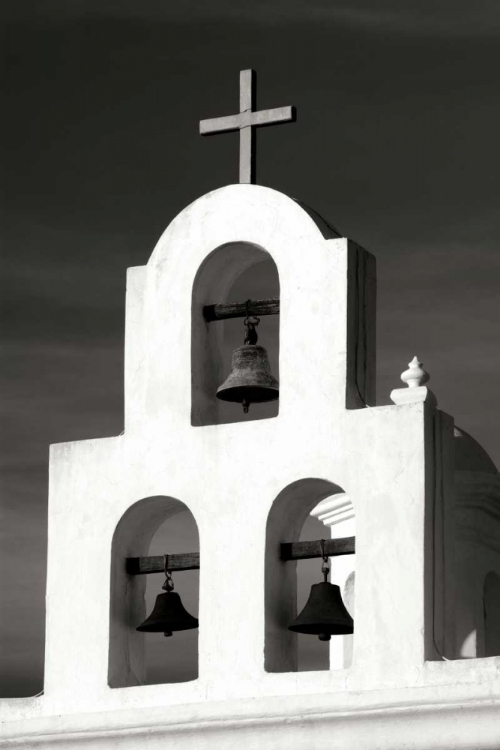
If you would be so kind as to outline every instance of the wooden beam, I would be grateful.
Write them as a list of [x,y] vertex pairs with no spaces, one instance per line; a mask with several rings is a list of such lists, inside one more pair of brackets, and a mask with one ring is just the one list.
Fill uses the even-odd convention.
[[[314,541],[285,543],[280,544],[280,556],[282,561],[321,558],[321,543],[319,539]],[[160,556],[134,557],[126,558],[126,570],[129,575],[138,575],[164,572],[164,555]],[[168,555],[168,566],[171,571],[191,570],[200,568],[200,553],[180,553]],[[355,537],[324,540],[325,553],[330,557],[351,554],[355,554]]]
[[279,314],[280,310],[280,300],[277,298],[267,298],[269,299],[249,300],[247,309],[247,302],[237,302],[233,303],[208,305],[203,307],[203,315],[206,321],[210,322],[227,319],[245,317],[248,315],[261,316]]
[[[322,557],[320,540],[313,541],[284,543],[281,544],[281,560],[285,561],[305,559],[320,558]],[[355,554],[355,537],[347,537],[343,538],[324,540],[324,546],[325,552],[328,557],[351,554]]]
[[[126,559],[126,572],[131,575],[139,575],[153,573],[160,573],[164,572],[164,555],[159,556],[135,557]],[[168,555],[168,566],[170,571],[177,571],[199,569],[200,565],[200,557],[199,553],[182,553]]]

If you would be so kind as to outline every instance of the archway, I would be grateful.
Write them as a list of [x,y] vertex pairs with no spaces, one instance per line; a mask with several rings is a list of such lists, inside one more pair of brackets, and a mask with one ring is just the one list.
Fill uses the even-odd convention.
[[[265,669],[269,672],[285,672],[298,671],[299,665],[298,638],[296,634],[288,630],[288,626],[297,614],[297,563],[292,561],[283,562],[280,557],[280,544],[284,541],[291,542],[298,541],[306,520],[312,510],[322,500],[335,494],[344,492],[341,487],[327,480],[315,478],[306,478],[293,483],[287,487],[277,496],[269,513],[267,522],[266,535],[265,594]],[[328,650],[325,648],[325,656],[321,664],[321,668],[328,668],[326,661]],[[321,563],[313,559],[317,565],[319,572]]]
[[[247,242],[233,242],[217,248],[206,259],[199,269],[193,285],[192,298],[192,333],[191,356],[192,398],[191,422],[194,426],[198,426],[273,417],[278,414],[278,402],[252,405],[249,413],[245,415],[238,404],[225,403],[216,398],[216,390],[226,378],[230,368],[232,350],[243,343],[244,331],[243,320],[239,318],[207,323],[203,316],[203,306],[212,304],[230,302],[244,302],[248,299],[260,299],[279,296],[279,281],[278,270],[270,254],[262,248]],[[258,328],[259,343],[268,349],[273,372],[278,378],[279,360],[279,316],[264,316]]]
[[[136,627],[147,617],[157,594],[161,593],[162,578],[158,575],[129,575],[126,570],[126,558],[184,551],[199,552],[198,532],[195,520],[187,506],[174,497],[156,496],[137,501],[121,518],[115,530],[112,543],[111,558],[110,625],[108,684],[113,688],[164,682],[175,682],[197,678],[197,633],[189,636],[177,633],[162,643],[163,649],[159,644],[160,635],[136,632]],[[198,584],[198,571],[173,574],[176,586],[192,615],[197,616]],[[188,668],[183,675],[179,671],[179,654],[183,649],[186,654],[188,648],[196,653],[196,661],[188,657]],[[154,658],[163,653],[166,657],[153,669]],[[196,548],[185,550],[186,543],[190,543]],[[182,549],[176,549],[176,537]],[[170,549],[163,548],[168,542]],[[171,649],[169,659],[167,647]]]

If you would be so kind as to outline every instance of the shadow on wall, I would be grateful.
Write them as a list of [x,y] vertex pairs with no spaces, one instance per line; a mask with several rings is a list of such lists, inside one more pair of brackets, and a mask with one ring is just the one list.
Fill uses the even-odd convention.
[[483,593],[484,621],[484,657],[500,655],[500,577],[495,571],[490,571],[485,577]]

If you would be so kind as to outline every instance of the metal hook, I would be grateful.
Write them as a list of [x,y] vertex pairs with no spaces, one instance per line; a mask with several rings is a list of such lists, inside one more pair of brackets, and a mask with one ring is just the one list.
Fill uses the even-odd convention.
[[244,321],[244,325],[248,327],[249,323],[250,314],[249,310],[249,306],[251,301],[250,299],[247,299],[245,303],[246,311],[246,315]]
[[258,335],[255,329],[260,322],[260,318],[251,314],[249,309],[251,301],[249,298],[246,303],[246,316],[244,320],[244,324],[246,327],[244,342],[245,345],[255,345],[258,339]]
[[165,591],[169,592],[174,590],[174,585],[171,572],[168,567],[168,554],[164,554],[164,570],[166,579],[162,587]]
[[329,562],[328,557],[325,552],[325,540],[321,538],[320,542],[321,548],[321,553],[323,561],[322,565],[321,570],[323,574],[325,583],[327,582],[328,574],[330,569],[328,563]]
[[328,563],[328,556],[325,551],[325,541],[324,539],[320,539],[321,553],[322,558],[324,562]]

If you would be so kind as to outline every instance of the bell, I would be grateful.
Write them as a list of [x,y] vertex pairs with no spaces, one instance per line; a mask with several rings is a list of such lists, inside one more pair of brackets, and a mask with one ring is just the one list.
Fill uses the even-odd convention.
[[190,615],[184,607],[179,595],[173,591],[174,587],[171,573],[168,566],[168,555],[164,555],[164,566],[166,578],[165,582],[162,587],[167,593],[158,595],[152,612],[149,616],[136,630],[143,632],[163,632],[166,637],[172,636],[173,632],[191,629],[198,628],[199,624],[198,619]]
[[294,632],[313,635],[317,635],[320,641],[329,641],[332,635],[353,634],[353,620],[344,605],[341,596],[339,586],[325,581],[312,586],[309,598],[303,610],[294,621],[290,624],[288,629]]
[[263,347],[257,344],[257,333],[254,328],[260,320],[255,317],[251,318],[247,317],[245,324],[247,328],[244,345],[234,350],[232,357],[231,370],[227,379],[217,390],[217,398],[230,402],[240,402],[246,414],[251,403],[261,403],[276,400],[279,396],[279,384],[277,379],[272,375],[267,350]]
[[321,569],[324,577],[324,582],[312,585],[308,601],[302,611],[290,625],[288,629],[294,632],[312,635],[318,635],[319,641],[329,641],[332,635],[352,634],[354,629],[354,623],[342,600],[339,586],[327,581],[329,570],[328,557],[325,553],[325,539],[320,539],[323,561]]
[[150,615],[136,630],[143,632],[163,632],[165,636],[172,636],[173,632],[191,629],[198,628],[199,624],[198,619],[190,615],[184,607],[178,593],[171,591],[166,591],[168,592],[157,596],[155,605]]

